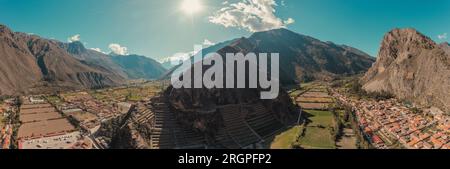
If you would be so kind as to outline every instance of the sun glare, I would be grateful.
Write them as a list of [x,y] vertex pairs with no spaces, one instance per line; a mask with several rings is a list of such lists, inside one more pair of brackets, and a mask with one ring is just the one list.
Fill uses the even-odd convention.
[[183,0],[183,1],[181,5],[181,10],[186,13],[191,15],[200,12],[202,10],[203,6],[201,2],[201,0]]

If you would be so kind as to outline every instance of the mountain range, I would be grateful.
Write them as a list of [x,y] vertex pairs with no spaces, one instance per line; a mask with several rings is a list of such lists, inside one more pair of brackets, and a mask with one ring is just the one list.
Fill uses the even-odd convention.
[[[308,36],[299,34],[283,28],[267,31],[254,33],[248,38],[244,37],[228,41],[204,50],[203,55],[213,52],[230,53],[242,53],[246,54],[251,52],[256,53],[279,53],[280,59],[280,78],[283,84],[287,85],[316,80],[330,80],[336,77],[346,75],[353,75],[366,72],[376,60],[364,52],[352,47],[344,45],[338,45],[331,42],[324,42]],[[166,79],[177,67],[174,67],[165,75]]]
[[375,59],[367,54],[355,48],[343,45],[338,45],[331,42],[324,42],[314,38],[296,33],[286,29],[277,29],[263,32],[258,32],[247,38],[242,40],[231,47],[243,52],[266,53],[279,53],[280,57],[280,65],[281,78],[285,76],[286,80],[293,80],[297,82],[302,82],[316,80],[328,80],[341,75],[352,75],[362,73],[371,67]]
[[[159,63],[149,58],[133,55],[128,56],[118,59],[119,56],[111,56],[92,50],[85,48],[81,42],[64,43],[59,41],[42,38],[38,36],[18,32],[14,32],[4,25],[0,25],[0,74],[2,78],[0,80],[0,95],[12,95],[28,93],[43,93],[64,90],[72,90],[90,88],[101,88],[120,85],[126,83],[128,79],[142,78],[147,79],[157,79],[165,70]],[[140,63],[136,65],[136,60]]]

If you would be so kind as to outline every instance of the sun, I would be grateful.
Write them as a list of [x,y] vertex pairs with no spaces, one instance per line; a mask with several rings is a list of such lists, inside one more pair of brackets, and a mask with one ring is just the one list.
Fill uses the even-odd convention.
[[203,8],[203,6],[201,2],[201,0],[183,0],[182,4],[181,5],[181,10],[186,13],[192,15],[196,13],[201,12]]

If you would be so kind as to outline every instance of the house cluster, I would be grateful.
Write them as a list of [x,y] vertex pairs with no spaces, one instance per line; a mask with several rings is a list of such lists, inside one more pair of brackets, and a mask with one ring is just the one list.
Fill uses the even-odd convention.
[[[125,102],[121,102],[121,100],[116,100],[112,97],[104,98],[102,99],[93,97],[92,95],[86,92],[79,92],[75,93],[65,94],[60,95],[61,100],[62,98],[62,103],[58,105],[58,109],[77,123],[86,133],[89,139],[90,139],[95,143],[94,147],[98,148],[105,149],[109,147],[108,142],[102,137],[95,134],[101,127],[102,122],[104,122],[130,112],[133,108],[133,104]],[[78,146],[87,146],[83,143],[79,143]]]
[[395,99],[384,100],[380,101],[370,100],[359,100],[347,98],[347,97],[338,93],[334,93],[334,95],[342,104],[350,105],[353,109],[360,127],[368,140],[370,140],[373,146],[380,149],[389,148],[399,143],[401,148],[418,149],[446,149],[450,148],[450,117],[443,112],[439,112],[435,108],[421,112],[416,112],[405,106],[402,103]]
[[76,111],[80,110],[91,113],[98,117],[99,121],[107,120],[121,115],[128,112],[132,105],[130,104],[112,100],[112,101],[101,100],[93,98],[89,93],[85,92],[79,92],[77,93],[73,93],[69,96],[63,95],[61,96],[64,101],[64,103],[58,108],[64,111]]
[[9,149],[11,144],[11,139],[13,132],[13,126],[9,117],[10,116],[12,116],[11,112],[16,111],[15,108],[14,103],[14,99],[10,99],[6,100],[2,103],[0,103],[0,149]]

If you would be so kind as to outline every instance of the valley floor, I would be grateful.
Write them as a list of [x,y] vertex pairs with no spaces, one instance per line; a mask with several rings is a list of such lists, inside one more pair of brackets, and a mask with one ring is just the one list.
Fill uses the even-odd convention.
[[356,138],[353,133],[353,128],[344,126],[340,127],[338,123],[341,119],[340,114],[344,111],[340,110],[334,110],[337,108],[335,100],[329,93],[329,88],[326,83],[318,82],[313,82],[311,83],[303,84],[299,89],[295,89],[290,92],[290,94],[295,103],[302,107],[302,119],[300,125],[296,126],[284,133],[277,136],[271,147],[275,149],[282,148],[322,149],[334,149],[338,148],[349,149],[356,149]]

